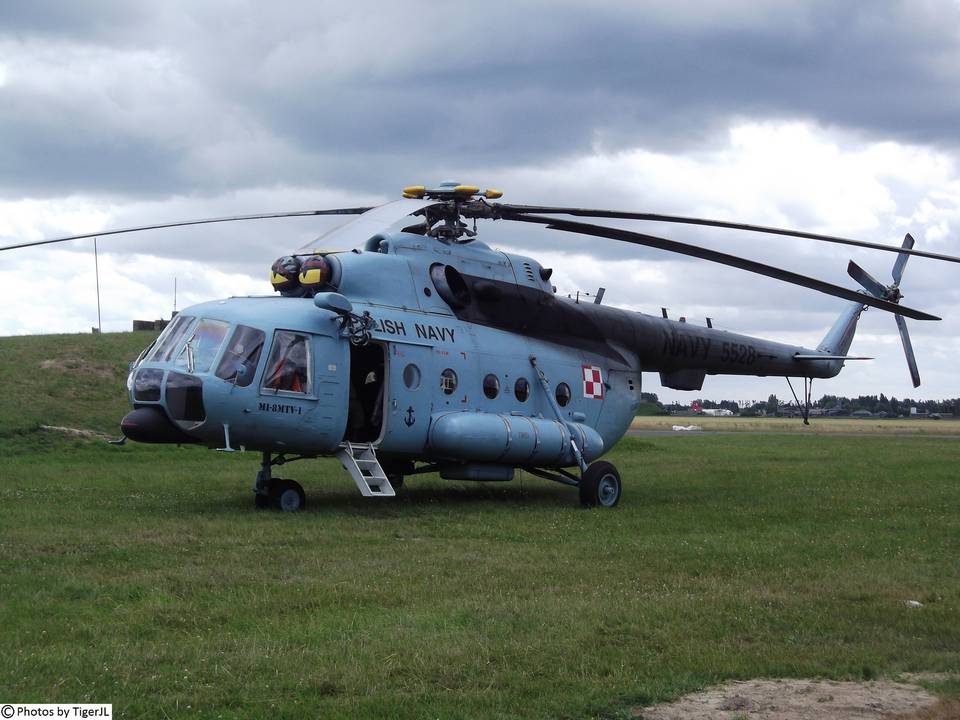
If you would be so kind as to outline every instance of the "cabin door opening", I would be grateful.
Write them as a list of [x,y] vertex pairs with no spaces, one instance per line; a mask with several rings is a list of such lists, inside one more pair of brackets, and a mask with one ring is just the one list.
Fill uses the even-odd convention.
[[362,443],[377,442],[382,435],[385,397],[385,347],[379,343],[371,342],[364,346],[350,346],[351,355],[349,401],[346,440],[350,442]]

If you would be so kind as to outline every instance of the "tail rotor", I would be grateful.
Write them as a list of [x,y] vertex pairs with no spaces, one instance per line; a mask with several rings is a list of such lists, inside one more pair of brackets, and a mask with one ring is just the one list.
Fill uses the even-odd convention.
[[[892,270],[893,285],[886,286],[853,261],[849,262],[847,273],[855,280],[871,295],[876,298],[898,303],[903,296],[899,289],[905,267],[910,255],[906,252],[899,253]],[[905,319],[902,315],[897,314],[895,317],[914,388],[918,387],[921,382],[916,360]],[[901,248],[907,250],[912,250],[915,243],[914,238],[908,233],[904,238]]]

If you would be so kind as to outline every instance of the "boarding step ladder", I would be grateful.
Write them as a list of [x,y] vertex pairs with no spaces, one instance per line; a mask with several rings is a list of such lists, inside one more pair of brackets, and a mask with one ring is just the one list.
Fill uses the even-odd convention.
[[372,443],[357,443],[343,442],[335,454],[345,469],[350,473],[362,495],[366,497],[392,497],[396,494],[377,458],[375,449]]

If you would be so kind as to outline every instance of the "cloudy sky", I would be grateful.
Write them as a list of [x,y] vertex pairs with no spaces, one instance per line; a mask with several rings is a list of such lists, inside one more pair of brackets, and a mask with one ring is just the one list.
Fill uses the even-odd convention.
[[[737,0],[446,3],[193,1],[7,0],[0,5],[0,244],[181,218],[378,203],[396,198],[404,185],[453,179],[504,190],[506,201],[574,205],[702,216],[793,227],[897,245],[908,230],[923,249],[960,255],[960,0],[855,3]],[[555,280],[562,293],[607,287],[606,302],[659,315],[659,308],[725,329],[816,346],[844,301],[706,263],[499,222],[481,228],[483,239],[498,247],[529,254],[556,269]],[[104,330],[128,330],[131,318],[170,316],[176,277],[179,305],[232,294],[267,292],[270,262],[331,227],[329,219],[272,220],[104,238],[99,245]],[[955,367],[960,353],[960,266],[912,258],[904,277],[906,303],[944,317],[941,323],[910,322],[924,385],[912,390],[892,316],[866,312],[852,352],[876,357],[814,387],[814,395],[876,393],[927,398],[960,396]],[[91,240],[10,252],[0,255],[0,335],[88,330],[97,320]],[[879,278],[888,278],[894,255],[728,231],[623,223],[631,227],[742,254],[847,286],[846,262],[851,256]],[[701,396],[744,400],[789,394],[783,379],[708,378]],[[688,401],[692,395],[660,389],[656,375],[644,375],[645,389]]]

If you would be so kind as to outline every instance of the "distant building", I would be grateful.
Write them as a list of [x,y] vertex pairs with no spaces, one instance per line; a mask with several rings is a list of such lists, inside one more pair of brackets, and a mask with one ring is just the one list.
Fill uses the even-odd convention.
[[132,329],[135,331],[143,331],[150,330],[152,331],[164,329],[169,324],[170,320],[160,319],[156,320],[132,320]]

